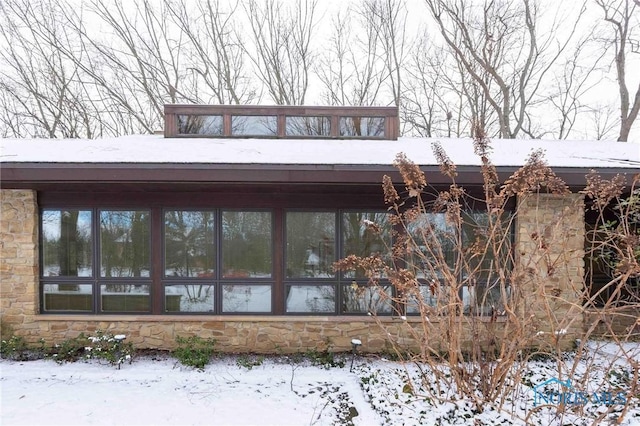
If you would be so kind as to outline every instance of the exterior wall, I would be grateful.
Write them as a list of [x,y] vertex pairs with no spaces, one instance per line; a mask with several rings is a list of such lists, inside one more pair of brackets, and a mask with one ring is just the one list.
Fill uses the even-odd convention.
[[[335,351],[351,349],[351,338],[357,338],[363,341],[362,350],[372,352],[386,350],[386,332],[399,337],[404,344],[411,346],[413,341],[403,322],[396,318],[381,318],[383,328],[371,317],[295,316],[234,316],[52,315],[38,315],[38,212],[35,192],[27,190],[1,190],[0,278],[2,282],[0,304],[3,330],[11,330],[31,343],[44,339],[49,344],[99,330],[125,334],[137,348],[171,349],[177,336],[197,335],[216,338],[218,350],[233,352],[293,352],[331,347]],[[523,291],[524,301],[521,314],[525,318],[532,318],[541,343],[569,347],[582,330],[583,316],[580,298],[583,283],[584,227],[582,197],[578,195],[567,196],[541,195],[520,199],[516,235],[516,254],[519,268],[535,268],[542,280],[528,279],[516,291]],[[420,318],[407,320],[419,328]],[[470,333],[468,341],[479,337]],[[500,320],[489,327],[501,326]]]
[[38,211],[35,191],[27,190],[4,190],[0,191],[0,317],[3,333],[8,325],[19,334],[26,335],[37,333],[39,326],[35,319],[38,309]]
[[584,246],[585,236],[584,213],[584,198],[581,194],[561,195],[541,194],[524,197],[518,203],[518,210],[516,242],[518,265],[522,274],[522,319],[531,323],[531,331],[536,337],[536,346],[567,349],[583,334],[583,311],[582,300],[584,289]]

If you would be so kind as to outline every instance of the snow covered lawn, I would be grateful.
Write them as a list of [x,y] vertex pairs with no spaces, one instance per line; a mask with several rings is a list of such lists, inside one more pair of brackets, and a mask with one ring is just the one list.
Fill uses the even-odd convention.
[[[556,407],[552,404],[534,407],[534,386],[557,376],[558,364],[549,360],[531,361],[526,367],[519,386],[500,411],[491,405],[476,413],[470,401],[453,398],[447,403],[421,397],[430,393],[427,387],[435,385],[419,379],[419,368],[375,357],[358,357],[351,372],[349,355],[345,355],[345,367],[326,368],[284,356],[253,359],[255,365],[249,365],[249,357],[218,357],[202,372],[179,365],[172,357],[136,358],[132,365],[124,364],[121,369],[94,361],[59,365],[50,360],[20,362],[0,360],[1,410],[0,421],[1,425],[185,425],[189,424],[202,425],[345,425],[420,425],[425,424],[458,425],[524,424],[528,414],[531,424],[559,425],[564,424],[591,424],[600,415],[606,417],[602,424],[610,424],[620,413],[622,406],[592,400],[571,409],[563,416],[555,417]],[[568,354],[563,361],[567,367],[575,367],[571,380],[578,385],[588,370],[588,383],[593,385],[593,392],[613,389],[623,393],[630,403],[622,424],[640,425],[639,384],[635,382],[640,358],[640,343],[625,344],[622,348],[626,353],[623,358],[620,346],[589,341],[587,355],[575,364],[573,354]]]

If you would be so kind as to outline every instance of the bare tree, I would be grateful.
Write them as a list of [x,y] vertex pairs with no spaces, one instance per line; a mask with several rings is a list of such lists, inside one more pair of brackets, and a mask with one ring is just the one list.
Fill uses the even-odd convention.
[[406,127],[406,133],[426,137],[447,136],[445,137],[460,136],[464,130],[472,121],[466,115],[467,109],[464,95],[459,89],[462,83],[456,78],[465,74],[451,73],[447,72],[450,65],[446,57],[437,53],[438,46],[433,43],[427,31],[418,39],[406,65],[405,89],[403,94],[401,114]]
[[335,105],[348,105],[365,106],[374,105],[381,102],[382,87],[385,79],[385,72],[382,62],[378,60],[380,55],[379,30],[373,21],[364,19],[359,15],[355,17],[352,9],[348,9],[345,14],[337,14],[332,19],[332,34],[316,69],[317,75],[324,87],[323,97],[328,104]]
[[388,83],[390,87],[393,98],[393,103],[399,107],[402,91],[402,85],[403,65],[406,50],[408,44],[406,35],[407,11],[405,0],[365,0],[362,5],[364,17],[369,21],[373,22],[380,32],[378,39],[382,43],[383,60],[388,76]]
[[34,2],[14,1],[6,1],[0,5],[3,17],[0,26],[0,38],[5,46],[0,52],[3,65],[0,69],[0,88],[2,102],[5,107],[1,116],[5,135],[11,134],[18,137],[92,137],[100,131],[96,129],[95,115],[91,110],[86,101],[88,94],[80,78],[78,67],[62,53],[63,49],[70,50],[74,48],[75,37],[67,28],[58,24],[61,14],[61,10],[57,2],[45,1]]
[[265,2],[250,0],[244,7],[249,19],[249,23],[253,37],[253,51],[246,51],[254,63],[256,75],[263,84],[274,102],[279,105],[300,105],[304,104],[309,84],[310,75],[315,57],[311,44],[312,37],[316,23],[317,0],[303,0],[294,2],[294,6],[287,6],[277,0],[269,0]]
[[[219,1],[207,0],[197,3],[193,8],[193,3],[182,0],[175,2],[165,0],[173,19],[178,27],[190,41],[189,49],[185,59],[187,68],[197,74],[199,78],[195,80],[195,97],[220,104],[249,104],[258,98],[255,84],[249,79],[245,43],[239,31],[233,29],[240,26],[237,17],[238,3],[224,8]],[[198,89],[200,79],[203,83],[205,94]],[[205,93],[210,93],[212,99],[206,99]]]
[[[604,13],[604,20],[610,24],[613,31],[613,37],[609,41],[608,45],[614,49],[614,60],[620,100],[620,129],[618,141],[627,141],[633,124],[640,111],[640,82],[632,100],[630,93],[627,72],[628,61],[627,54],[630,47],[633,53],[640,53],[640,40],[634,37],[640,37],[637,33],[640,26],[640,20],[635,12],[640,6],[640,1],[622,0],[594,0]],[[632,48],[635,42],[635,50]]]
[[[540,20],[538,6],[533,1],[525,0],[520,2],[487,0],[481,5],[465,0],[448,1],[442,0],[425,0],[431,15],[434,19],[446,45],[460,66],[460,70],[471,77],[466,94],[475,97],[474,89],[479,88],[491,116],[483,116],[482,107],[473,113],[486,128],[491,129],[491,117],[495,118],[497,126],[492,133],[504,138],[515,138],[523,133],[535,138],[534,107],[539,103],[543,84],[553,66],[558,62],[576,31],[576,27],[584,12],[584,4],[575,19],[567,23],[565,16],[557,16],[543,36],[538,26]],[[569,29],[560,41],[557,30],[561,23]]]

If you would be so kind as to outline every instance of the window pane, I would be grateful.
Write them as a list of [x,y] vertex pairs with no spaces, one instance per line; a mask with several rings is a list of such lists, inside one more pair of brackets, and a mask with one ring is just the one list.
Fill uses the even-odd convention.
[[214,212],[166,211],[165,216],[164,236],[165,240],[165,275],[179,277],[215,277],[215,240]]
[[150,277],[150,228],[149,213],[145,211],[101,211],[100,216],[101,277]]
[[[391,286],[372,287],[367,285],[350,284],[352,285],[342,285],[342,313],[366,313],[370,312],[383,313],[391,313]],[[386,296],[380,293],[382,291],[386,292]]]
[[213,312],[214,308],[214,285],[192,284],[186,284],[184,285],[167,285],[165,288],[165,312]]
[[43,288],[43,307],[44,311],[92,311],[93,292],[91,284],[79,284],[71,283],[69,284],[45,284]]
[[226,313],[249,312],[271,312],[271,286],[267,285],[223,285],[223,291],[222,310]]
[[264,136],[277,136],[277,116],[232,116],[232,135]]
[[137,284],[107,284],[101,286],[101,310],[104,312],[148,312],[150,309],[150,286]]
[[291,313],[331,313],[335,312],[335,287],[332,285],[292,285],[287,287],[286,304],[286,312]]
[[64,276],[87,277],[92,276],[92,228],[91,211],[73,210],[44,210],[41,217],[42,226],[43,276]]
[[384,136],[385,124],[385,117],[340,117],[340,135],[350,137],[380,137]]
[[[500,313],[504,310],[504,305],[500,285],[497,281],[492,283],[487,283],[477,284],[473,287],[465,286],[462,289],[463,310],[465,314],[486,315],[491,315],[495,312]],[[509,297],[510,289],[506,287],[505,292],[506,297]]]
[[330,136],[330,123],[331,121],[329,117],[322,117],[292,116],[286,116],[286,136]]
[[271,212],[238,212],[228,211],[222,213],[222,232],[223,236],[222,247],[223,277],[228,278],[270,278],[272,273],[272,231]]
[[336,217],[335,213],[313,212],[287,212],[286,217],[286,278],[295,278],[311,277],[320,278],[330,278],[335,276],[332,265],[335,260],[335,223]]
[[[420,297],[415,294],[408,295],[406,298],[406,310],[407,314],[413,314],[420,313],[419,305],[423,304],[434,308],[438,306],[438,300],[439,290],[438,290],[427,285],[422,285],[417,288],[420,293]],[[441,307],[446,304],[445,298],[443,296],[440,292],[440,305]],[[437,286],[438,289],[442,290],[442,286]]]
[[[386,213],[368,212],[351,212],[342,214],[342,235],[344,247],[343,248],[343,257],[350,255],[355,255],[363,257],[369,256],[377,253],[384,256],[389,252],[391,241],[391,226]],[[356,270],[355,278],[365,278],[364,271]],[[380,233],[375,232],[368,224],[374,223],[380,230]],[[354,277],[353,272],[349,272],[344,275],[350,277]]]
[[[488,212],[470,212],[463,215],[462,231],[465,248],[465,255],[468,261],[468,265],[463,272],[464,277],[474,277],[479,280],[495,280],[498,275],[498,270],[511,270],[511,231],[509,227],[510,217],[506,217],[501,228],[499,223],[490,225]],[[493,231],[493,236],[489,235],[489,231]],[[496,228],[491,230],[491,226]]]
[[212,115],[208,116],[202,115],[177,115],[178,123],[178,134],[203,135],[223,135],[223,118],[219,115]]
[[407,244],[412,253],[407,260],[408,268],[415,272],[417,278],[433,279],[437,280],[443,278],[443,271],[446,266],[453,270],[456,256],[455,246],[456,242],[456,233],[455,228],[446,224],[445,213],[422,213],[407,225],[408,233],[412,240]]

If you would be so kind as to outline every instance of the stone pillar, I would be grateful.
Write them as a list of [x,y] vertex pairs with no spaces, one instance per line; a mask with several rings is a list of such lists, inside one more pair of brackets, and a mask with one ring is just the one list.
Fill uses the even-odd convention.
[[522,319],[530,324],[536,346],[563,350],[570,349],[576,339],[581,337],[583,321],[582,298],[584,294],[584,247],[585,235],[584,212],[584,197],[579,194],[560,195],[548,194],[534,194],[518,200],[516,242],[517,258],[517,266],[522,278],[518,284],[523,299],[522,312]]
[[38,311],[38,278],[39,274],[38,263],[38,211],[35,191],[27,190],[1,189],[0,194],[0,317],[3,332],[14,331],[16,335],[24,336],[38,334],[38,327],[34,317]]

